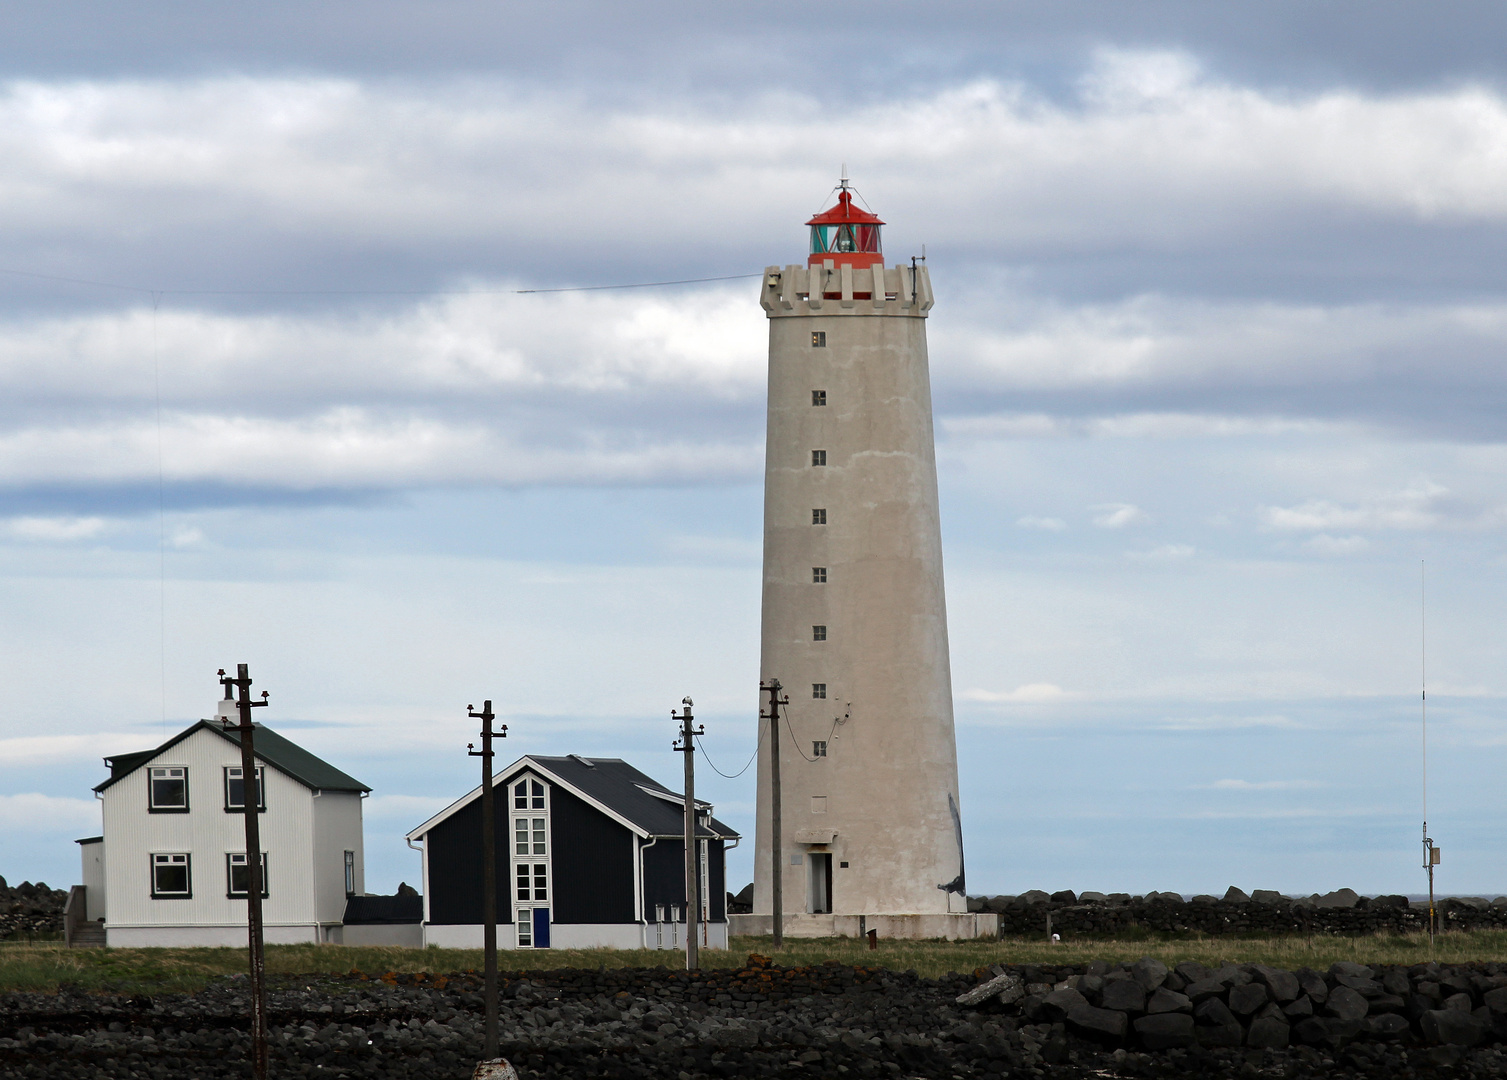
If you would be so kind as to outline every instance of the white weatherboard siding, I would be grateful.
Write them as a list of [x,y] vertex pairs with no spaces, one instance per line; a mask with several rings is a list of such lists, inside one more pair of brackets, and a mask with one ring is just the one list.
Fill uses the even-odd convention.
[[347,899],[344,876],[344,851],[354,851],[355,871],[354,894],[364,895],[364,854],[362,846],[362,798],[358,793],[323,791],[312,799],[314,826],[313,872],[316,886],[316,907],[319,921],[327,926],[340,923],[343,918]]
[[[246,900],[229,898],[226,854],[245,852],[243,814],[225,811],[224,768],[241,766],[240,746],[214,732],[200,728],[104,790],[105,873],[109,910],[106,926],[108,944],[242,944],[248,914]],[[319,941],[321,925],[338,924],[344,909],[343,849],[361,850],[360,798],[345,793],[320,796],[270,765],[264,767],[267,807],[259,819],[261,844],[268,857],[268,897],[262,902],[268,942]],[[179,766],[188,769],[189,812],[149,813],[148,786],[151,767]],[[155,853],[188,853],[191,857],[191,898],[155,899],[151,894],[151,856]]]
[[80,845],[82,868],[81,881],[86,890],[86,910],[85,917],[87,921],[95,921],[106,917],[105,846],[102,840]]
[[[960,853],[956,813],[958,788],[925,319],[933,300],[926,269],[768,267],[760,301],[770,320],[761,677],[780,679],[790,700],[789,729],[781,731],[784,912],[809,912],[811,856],[831,854],[832,906],[834,915],[944,915],[966,912],[965,897],[937,888],[960,875]],[[770,765],[767,739],[760,745],[754,910],[771,912]],[[826,757],[813,754],[815,741],[828,742]],[[814,698],[812,684],[825,684],[826,698]],[[812,523],[815,509],[825,510],[826,524]],[[825,391],[825,405],[814,405],[812,391]],[[825,451],[824,464],[814,463],[812,451]],[[815,581],[815,567],[825,568],[825,581]],[[850,720],[834,725],[852,703]]]

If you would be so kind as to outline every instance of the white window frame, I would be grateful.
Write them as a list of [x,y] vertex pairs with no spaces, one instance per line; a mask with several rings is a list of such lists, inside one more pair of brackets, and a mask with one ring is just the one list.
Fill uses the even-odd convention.
[[[225,861],[226,871],[226,896],[230,899],[248,899],[249,889],[237,892],[233,888],[233,870],[239,859],[239,865],[249,867],[245,852],[227,852]],[[267,899],[270,895],[268,872],[268,858],[266,852],[261,852],[261,870],[262,898]]]
[[[522,773],[507,785],[509,813],[509,870],[507,887],[515,915],[527,910],[542,908],[552,910],[553,887],[552,862],[552,844],[549,839],[552,786],[531,773]],[[519,868],[527,868],[527,896],[519,896]],[[517,789],[520,784],[527,784],[526,807],[519,807]],[[519,853],[519,824],[524,826],[526,853]],[[519,948],[532,948],[532,921],[527,935],[531,943],[523,945],[521,930]]]
[[[189,813],[191,805],[189,782],[189,770],[187,766],[177,766],[166,765],[148,767],[148,810],[152,813]],[[171,804],[158,805],[156,799],[156,779],[171,780],[181,778],[183,787],[183,800],[181,805]]]
[[[243,801],[245,792],[242,766],[225,766],[223,770],[222,783],[222,791],[226,813],[244,813],[244,803],[231,803],[230,782],[233,779],[243,779]],[[257,766],[255,770],[258,800],[257,812],[266,812],[266,783],[264,766]]]
[[[149,870],[150,895],[152,899],[192,899],[193,894],[192,867],[192,858],[190,853],[180,852],[155,852],[150,855]],[[186,889],[181,892],[161,892],[158,888],[157,869],[159,865],[171,868],[179,865],[183,866]]]
[[346,897],[354,896],[356,883],[355,862],[355,851],[346,849],[343,854],[343,864]]

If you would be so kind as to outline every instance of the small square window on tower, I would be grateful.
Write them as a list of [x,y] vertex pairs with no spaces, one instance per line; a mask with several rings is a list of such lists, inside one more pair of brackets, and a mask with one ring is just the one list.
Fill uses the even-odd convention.
[[812,583],[827,583],[827,567],[812,567]]
[[825,466],[827,463],[827,450],[814,450],[811,452],[812,462],[812,466]]
[[824,390],[812,390],[812,405],[815,407],[824,407],[827,403],[827,392]]
[[812,511],[812,525],[827,525],[827,513],[825,508],[814,508]]
[[812,347],[826,347],[826,333],[823,331],[812,332]]
[[824,625],[812,625],[812,641],[825,641],[827,638],[827,627]]
[[812,695],[813,699],[825,699],[827,696],[827,688],[825,683],[812,683]]
[[827,757],[827,741],[813,741],[813,757]]

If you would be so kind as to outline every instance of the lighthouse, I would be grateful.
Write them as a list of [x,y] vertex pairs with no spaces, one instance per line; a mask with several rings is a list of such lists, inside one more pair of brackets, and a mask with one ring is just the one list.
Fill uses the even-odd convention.
[[[761,719],[753,930],[772,923],[773,867],[781,866],[784,932],[796,936],[854,935],[875,929],[885,937],[970,937],[984,928],[967,911],[926,330],[934,295],[924,263],[884,266],[880,217],[861,209],[845,176],[833,207],[807,221],[811,249],[804,265],[769,266],[762,280],[761,303],[770,323],[764,520],[761,679],[779,681],[789,702],[777,727]],[[773,850],[772,791],[780,791],[780,851]],[[779,778],[773,775],[777,737]]]

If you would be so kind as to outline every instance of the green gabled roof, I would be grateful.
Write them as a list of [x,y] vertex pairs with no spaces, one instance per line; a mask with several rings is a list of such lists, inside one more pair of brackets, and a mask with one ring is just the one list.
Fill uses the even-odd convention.
[[[258,722],[255,726],[253,747],[256,758],[305,786],[315,790],[370,792],[369,787]],[[104,759],[111,770],[110,778],[94,788],[95,793],[103,791],[151,760],[201,729],[208,730],[236,745],[240,745],[239,733],[233,729],[226,732],[217,721],[200,720],[154,749],[118,755]]]

